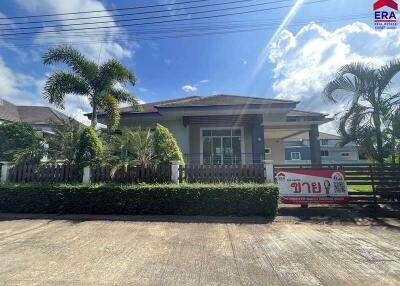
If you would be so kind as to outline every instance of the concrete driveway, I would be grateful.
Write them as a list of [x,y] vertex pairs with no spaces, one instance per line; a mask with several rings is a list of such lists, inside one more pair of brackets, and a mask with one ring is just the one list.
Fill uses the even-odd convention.
[[30,216],[30,220],[24,216],[0,215],[0,285],[7,285],[400,285],[400,232],[394,227],[302,223],[286,221],[267,223],[261,219],[206,219],[159,217]]

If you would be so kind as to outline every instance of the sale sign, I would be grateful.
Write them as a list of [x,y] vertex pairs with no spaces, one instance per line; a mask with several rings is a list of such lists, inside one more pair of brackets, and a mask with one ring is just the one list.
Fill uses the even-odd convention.
[[348,202],[348,192],[344,174],[343,172],[337,170],[321,169],[317,170],[309,169],[287,169],[285,170],[278,170],[276,177],[280,191],[282,202],[290,204],[344,204]]

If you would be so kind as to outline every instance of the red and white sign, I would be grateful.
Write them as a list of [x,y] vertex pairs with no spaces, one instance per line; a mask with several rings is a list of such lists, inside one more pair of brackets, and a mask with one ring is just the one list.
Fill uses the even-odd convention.
[[276,177],[280,191],[282,202],[290,204],[343,204],[348,203],[348,192],[344,173],[336,170],[323,169],[319,170],[305,169],[287,169],[283,170],[278,170]]

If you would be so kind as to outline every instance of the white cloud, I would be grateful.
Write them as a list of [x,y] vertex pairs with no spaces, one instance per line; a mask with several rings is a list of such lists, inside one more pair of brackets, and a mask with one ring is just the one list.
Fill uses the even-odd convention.
[[185,92],[189,93],[190,92],[195,92],[197,91],[197,87],[195,86],[189,85],[185,85],[180,88]]
[[[316,24],[310,23],[304,27],[295,35],[289,31],[285,30],[271,47],[269,53],[269,58],[275,66],[274,71],[275,80],[273,84],[273,89],[277,98],[301,101],[299,107],[304,110],[324,112],[331,115],[343,111],[345,104],[335,105],[323,99],[322,92],[324,87],[334,76],[336,72],[342,65],[356,61],[370,63],[378,67],[384,64],[395,57],[400,57],[400,30],[377,31],[363,23],[354,23],[343,27],[331,32]],[[321,130],[334,132],[337,127],[333,123],[322,126]]]
[[[130,57],[134,54],[134,50],[138,47],[138,43],[120,44],[127,37],[117,25],[110,16],[110,18],[87,20],[82,20],[66,21],[73,16],[69,15],[59,15],[54,18],[60,21],[55,24],[68,24],[75,23],[79,24],[97,21],[110,21],[110,23],[104,23],[87,25],[64,27],[60,27],[65,29],[69,28],[102,27],[108,27],[107,29],[76,31],[61,31],[46,34],[45,31],[54,31],[54,28],[43,28],[41,33],[35,38],[34,42],[38,44],[46,44],[62,42],[63,43],[79,43],[79,49],[93,60],[98,60],[100,54],[100,62],[110,58],[116,58],[121,59],[125,57]],[[17,0],[18,4],[24,9],[33,14],[58,14],[82,11],[104,11],[95,14],[101,16],[109,16],[111,15],[105,8],[101,2],[94,0],[39,0],[33,1]],[[53,22],[48,25],[54,25]]]
[[207,79],[203,79],[194,84],[188,84],[181,87],[182,90],[188,93],[191,92],[195,92],[197,91],[199,86],[206,84],[210,82],[211,81]]

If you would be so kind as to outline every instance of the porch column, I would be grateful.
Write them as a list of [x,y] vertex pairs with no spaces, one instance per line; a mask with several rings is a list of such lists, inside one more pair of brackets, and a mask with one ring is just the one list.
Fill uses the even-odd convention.
[[309,129],[309,134],[310,150],[311,164],[314,166],[321,165],[321,156],[320,143],[318,139],[319,133],[318,129],[318,125],[312,125],[310,131]]
[[253,163],[260,163],[265,159],[264,156],[265,152],[264,133],[264,126],[262,126],[258,124],[257,124],[253,126],[252,131],[252,153]]

